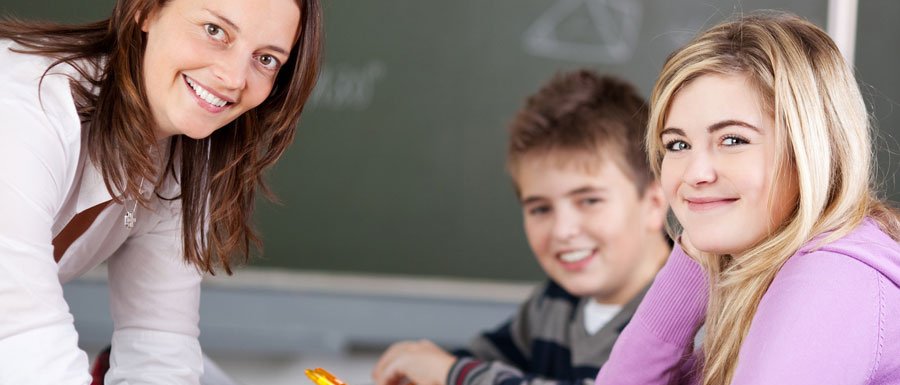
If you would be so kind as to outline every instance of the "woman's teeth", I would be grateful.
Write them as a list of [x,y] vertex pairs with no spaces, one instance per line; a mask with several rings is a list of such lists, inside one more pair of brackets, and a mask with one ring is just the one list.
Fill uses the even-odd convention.
[[217,107],[221,107],[226,106],[227,102],[217,97],[198,85],[189,78],[185,78],[187,82],[199,97],[208,103]]

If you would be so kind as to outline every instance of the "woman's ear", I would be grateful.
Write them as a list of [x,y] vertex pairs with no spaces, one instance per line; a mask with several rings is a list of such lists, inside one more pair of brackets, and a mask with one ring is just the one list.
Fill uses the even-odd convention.
[[155,18],[158,13],[158,6],[152,10],[148,13],[146,17],[141,17],[144,15],[140,9],[135,12],[134,19],[135,23],[140,26],[141,31],[147,33],[149,29],[149,23]]

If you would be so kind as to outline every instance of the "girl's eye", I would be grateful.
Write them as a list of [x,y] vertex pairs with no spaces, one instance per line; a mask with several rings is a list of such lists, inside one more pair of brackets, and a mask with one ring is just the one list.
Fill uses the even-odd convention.
[[206,32],[209,36],[215,40],[219,41],[223,41],[225,38],[225,34],[224,30],[220,27],[212,23],[208,23],[204,25],[204,27]]
[[280,62],[274,57],[270,55],[262,55],[258,57],[258,60],[263,67],[270,70],[276,70],[280,68]]
[[671,140],[665,144],[664,148],[668,151],[673,152],[678,152],[689,149],[689,145],[685,142],[681,140]]
[[750,143],[746,140],[740,137],[734,136],[725,136],[727,137],[723,138],[722,143],[725,146],[733,146]]

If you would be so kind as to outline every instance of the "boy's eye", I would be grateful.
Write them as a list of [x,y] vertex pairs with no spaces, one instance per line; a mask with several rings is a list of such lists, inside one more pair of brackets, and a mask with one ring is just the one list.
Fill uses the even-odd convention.
[[582,199],[580,201],[581,204],[587,206],[591,206],[602,202],[603,200],[599,198],[593,197],[590,197]]
[[681,140],[671,140],[665,144],[664,148],[668,151],[673,152],[677,152],[689,149],[689,145],[685,142]]
[[734,136],[727,136],[722,140],[722,144],[725,146],[733,146],[742,144],[746,144],[750,143],[746,140],[740,137]]
[[529,208],[526,210],[528,214],[528,215],[535,216],[543,215],[548,213],[552,210],[549,206],[545,205],[539,205],[541,206],[536,206]]
[[203,24],[206,32],[209,36],[215,40],[221,41],[225,39],[225,33],[223,29],[217,25],[212,23]]

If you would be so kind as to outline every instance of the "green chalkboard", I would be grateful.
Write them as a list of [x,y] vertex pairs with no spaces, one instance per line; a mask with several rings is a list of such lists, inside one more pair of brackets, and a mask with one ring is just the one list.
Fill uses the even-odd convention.
[[[295,143],[270,174],[271,185],[284,204],[260,204],[256,220],[265,242],[265,253],[253,265],[294,269],[531,281],[541,276],[523,235],[519,208],[504,168],[505,126],[524,98],[556,72],[584,66],[630,78],[647,95],[667,54],[704,28],[734,14],[764,7],[793,11],[824,27],[828,0],[757,1],[723,0],[457,0],[325,1],[326,31],[326,59],[322,76],[300,124]],[[897,25],[881,19],[900,14],[896,1],[861,1],[857,65],[878,118],[883,142],[896,153],[899,119],[892,109],[900,98],[899,51],[893,48],[900,37]],[[0,10],[23,16],[82,21],[107,16],[113,0],[69,2],[44,0],[28,2],[0,0]],[[897,181],[892,180],[898,167],[897,155],[879,151],[880,173],[893,200],[900,200]]]

